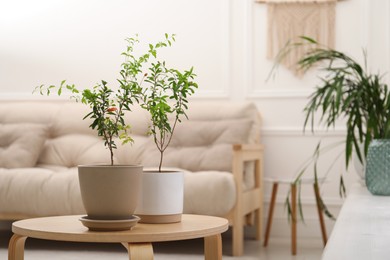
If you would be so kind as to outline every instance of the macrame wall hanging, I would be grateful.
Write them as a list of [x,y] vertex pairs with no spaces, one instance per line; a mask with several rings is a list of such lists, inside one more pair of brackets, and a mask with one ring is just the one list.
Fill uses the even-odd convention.
[[[273,59],[277,56],[281,49],[285,47],[287,42],[298,42],[300,36],[307,36],[328,47],[334,47],[335,37],[335,10],[336,0],[266,0],[267,7],[268,15],[268,31],[267,58]],[[303,77],[303,71],[298,68],[297,63],[307,50],[303,45],[302,47],[294,48],[282,59],[281,63],[293,72],[296,76]]]

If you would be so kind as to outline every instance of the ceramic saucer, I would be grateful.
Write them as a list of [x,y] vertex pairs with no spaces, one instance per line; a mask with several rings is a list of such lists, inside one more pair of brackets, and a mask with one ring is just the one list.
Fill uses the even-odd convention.
[[97,220],[88,218],[88,216],[84,216],[79,219],[82,223],[82,224],[88,228],[92,231],[118,231],[131,230],[137,223],[140,219],[138,216],[132,215],[131,218],[122,220]]

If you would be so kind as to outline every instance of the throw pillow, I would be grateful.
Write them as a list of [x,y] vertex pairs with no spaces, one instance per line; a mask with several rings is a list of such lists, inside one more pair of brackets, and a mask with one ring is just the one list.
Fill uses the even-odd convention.
[[47,126],[39,124],[21,123],[19,124],[0,124],[0,168],[21,168],[34,167],[43,148],[46,138]]

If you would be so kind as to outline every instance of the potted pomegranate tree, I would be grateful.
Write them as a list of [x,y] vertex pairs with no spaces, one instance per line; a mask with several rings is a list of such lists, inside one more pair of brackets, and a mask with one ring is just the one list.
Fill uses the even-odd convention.
[[[180,123],[183,118],[187,118],[186,111],[188,108],[188,97],[193,94],[198,86],[194,81],[195,75],[192,68],[183,72],[172,68],[168,68],[165,61],[158,60],[154,63],[152,63],[147,72],[144,85],[141,96],[141,107],[148,111],[151,119],[149,129],[149,133],[152,137],[159,153],[159,158],[155,158],[158,163],[158,170],[154,171],[144,171],[142,190],[136,213],[144,223],[165,223],[180,222],[183,209],[184,185],[184,173],[180,171],[164,171],[162,168],[164,153],[170,144],[177,124]],[[174,36],[168,42],[169,46],[175,40]]]
[[[113,229],[113,223],[123,223],[123,225],[115,225],[115,229],[128,229],[140,219],[133,215],[137,205],[141,188],[143,167],[139,165],[119,165],[114,162],[114,153],[117,146],[116,141],[119,137],[123,144],[134,142],[129,133],[130,125],[125,122],[125,113],[131,112],[131,106],[142,100],[146,104],[153,104],[146,100],[146,90],[141,86],[149,81],[153,73],[148,76],[144,72],[144,67],[153,59],[157,58],[157,49],[170,46],[174,37],[166,34],[164,40],[155,44],[149,44],[149,49],[143,54],[137,57],[134,54],[134,47],[139,42],[137,38],[128,38],[126,51],[121,54],[126,58],[121,66],[119,82],[119,87],[111,88],[105,80],[91,88],[81,90],[72,84],[68,84],[63,80],[59,86],[52,85],[48,86],[42,85],[36,88],[42,95],[61,94],[65,91],[71,92],[71,98],[86,105],[90,108],[90,112],[85,115],[84,119],[91,120],[90,128],[96,130],[98,136],[102,138],[110,156],[111,163],[107,165],[82,165],[78,167],[81,193],[84,206],[88,215],[82,219],[83,224],[92,229],[96,222],[108,223],[107,227],[100,225],[100,229]],[[172,69],[169,74],[178,77],[180,73]],[[161,62],[151,64],[150,72],[155,69],[157,64],[164,64]],[[187,77],[193,76],[192,72]]]

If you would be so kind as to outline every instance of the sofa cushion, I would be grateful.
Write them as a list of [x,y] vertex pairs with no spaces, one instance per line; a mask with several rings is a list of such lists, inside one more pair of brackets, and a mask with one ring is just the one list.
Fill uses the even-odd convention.
[[[164,155],[164,165],[182,168],[192,171],[206,171],[210,170],[221,171],[231,171],[232,149],[232,144],[243,143],[248,143],[248,138],[253,127],[253,121],[245,119],[231,119],[229,120],[218,121],[214,120],[184,121],[180,124],[177,127],[169,147]],[[158,162],[159,153],[155,147],[151,147],[144,155],[144,165],[155,166]]]
[[82,134],[69,134],[47,140],[45,144],[43,152],[39,159],[40,164],[56,165],[68,167],[73,167],[84,164],[106,164],[110,163],[110,154],[108,149],[104,145],[104,143],[101,139],[94,136]]
[[236,202],[236,191],[235,182],[233,176],[230,172],[214,171],[208,171],[192,172],[184,171],[185,175],[184,184],[185,193],[184,194],[184,213],[191,214],[198,214],[218,216],[226,216],[234,206]]
[[18,124],[0,124],[0,167],[7,168],[19,168],[34,167],[41,153],[46,138],[47,128],[45,125],[37,124],[22,123]]
[[6,213],[30,216],[48,216],[57,215],[84,214],[85,212],[82,202],[80,193],[77,168],[69,168],[57,166],[47,166],[39,165],[33,168],[11,169],[0,168],[0,213]]

